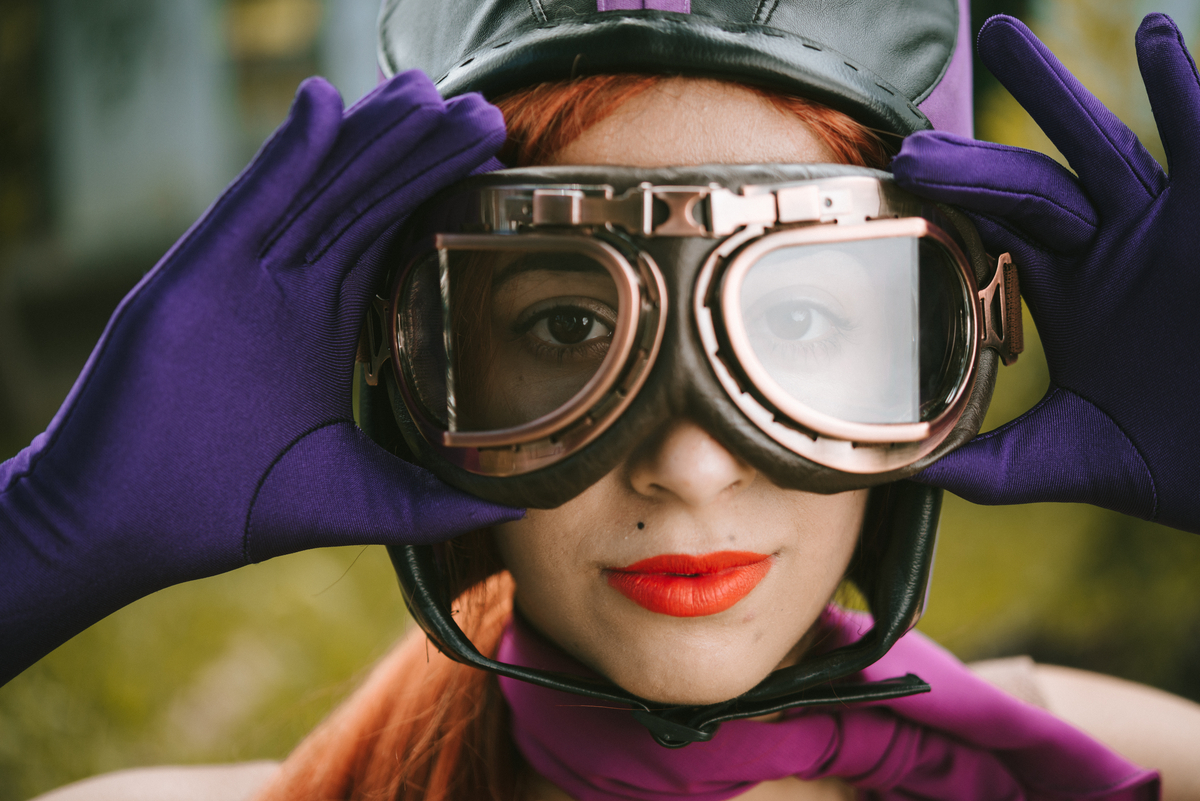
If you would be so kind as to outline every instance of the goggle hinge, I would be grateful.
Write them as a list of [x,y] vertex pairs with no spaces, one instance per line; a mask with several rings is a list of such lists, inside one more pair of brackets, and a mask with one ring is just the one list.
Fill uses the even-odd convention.
[[355,361],[364,364],[364,377],[368,386],[378,386],[380,373],[384,365],[390,362],[390,349],[387,342],[387,303],[383,298],[376,296],[371,300],[358,345]]
[[989,347],[998,351],[1004,364],[1009,365],[1015,363],[1024,348],[1022,316],[1017,268],[1008,252],[998,258],[995,272],[989,284],[978,292],[978,300],[981,306],[983,324],[980,334],[982,347]]

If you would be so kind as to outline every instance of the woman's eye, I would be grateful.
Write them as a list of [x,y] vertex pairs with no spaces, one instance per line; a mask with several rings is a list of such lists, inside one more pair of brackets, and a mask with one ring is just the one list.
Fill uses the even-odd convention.
[[608,337],[612,332],[611,328],[592,311],[580,308],[556,308],[536,320],[528,330],[534,337],[555,345],[575,345],[595,338]]
[[771,334],[779,339],[789,341],[807,341],[819,339],[827,335],[834,325],[833,319],[818,306],[808,301],[797,300],[775,304],[766,309],[763,314],[764,321]]

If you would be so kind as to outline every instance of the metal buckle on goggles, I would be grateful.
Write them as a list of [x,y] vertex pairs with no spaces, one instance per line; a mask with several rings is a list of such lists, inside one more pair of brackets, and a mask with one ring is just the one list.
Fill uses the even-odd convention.
[[[606,183],[503,181],[503,172],[442,199],[425,220],[431,232],[400,271],[386,319],[394,367],[403,401],[425,441],[446,460],[471,474],[500,477],[525,474],[568,458],[608,429],[636,397],[660,354],[669,308],[689,313],[709,367],[728,397],[755,426],[791,453],[846,474],[878,474],[908,466],[930,453],[946,438],[965,410],[981,348],[994,347],[1009,364],[1022,349],[1016,270],[1006,253],[998,259],[992,281],[980,291],[968,241],[943,212],[898,189],[884,174],[859,169],[858,174],[741,186],[739,193],[721,185],[663,185],[646,180],[622,192]],[[687,283],[678,287],[681,265],[666,264],[653,243],[682,238],[704,241]],[[379,353],[367,378],[373,383],[381,361]]]

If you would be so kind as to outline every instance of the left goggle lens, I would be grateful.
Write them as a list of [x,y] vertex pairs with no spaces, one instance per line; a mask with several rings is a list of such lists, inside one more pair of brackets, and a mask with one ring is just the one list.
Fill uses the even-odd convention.
[[613,343],[621,306],[615,281],[607,268],[581,253],[443,251],[444,303],[450,346],[447,385],[452,388],[448,401],[450,430],[464,432],[496,431],[521,427],[568,405],[600,371]]
[[559,458],[606,426],[614,397],[620,402],[631,378],[637,380],[650,358],[644,350],[645,328],[657,315],[642,315],[644,279],[622,254],[597,239],[581,237],[512,237],[445,235],[438,237],[438,249],[414,263],[398,294],[398,357],[410,397],[417,401],[427,421],[440,431],[441,444],[457,448],[510,449],[507,455],[496,452],[479,455],[485,463],[465,465],[481,472],[523,472]]

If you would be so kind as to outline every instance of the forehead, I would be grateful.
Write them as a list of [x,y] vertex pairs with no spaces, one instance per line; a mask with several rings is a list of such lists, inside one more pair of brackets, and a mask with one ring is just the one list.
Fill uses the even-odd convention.
[[805,122],[775,106],[758,93],[735,84],[704,79],[682,77],[666,80],[632,98],[560,151],[550,160],[550,164],[603,165],[646,167],[683,166],[718,163],[737,164],[770,163],[823,163],[835,161],[833,154]]

